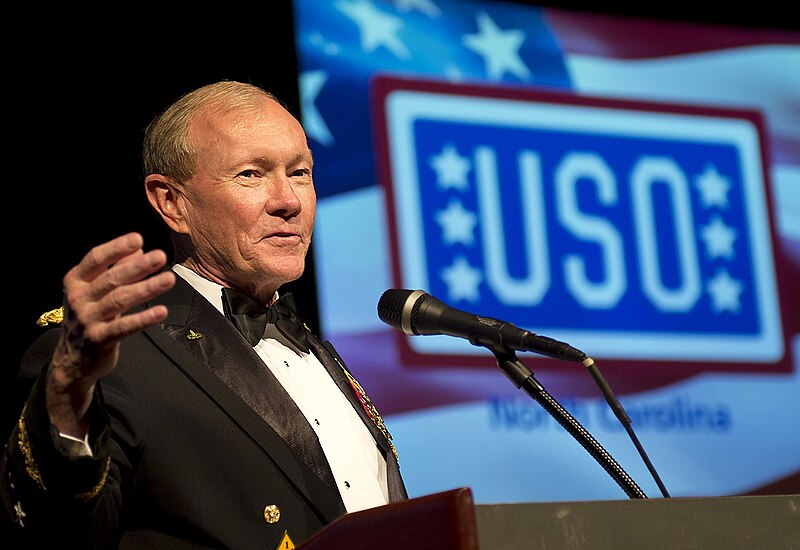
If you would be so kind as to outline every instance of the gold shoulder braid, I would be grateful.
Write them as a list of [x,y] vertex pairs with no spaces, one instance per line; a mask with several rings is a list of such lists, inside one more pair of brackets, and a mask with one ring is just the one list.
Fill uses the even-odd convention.
[[63,305],[62,307],[48,311],[44,313],[37,319],[36,324],[42,327],[47,326],[51,324],[58,324],[62,323],[64,316],[64,310]]

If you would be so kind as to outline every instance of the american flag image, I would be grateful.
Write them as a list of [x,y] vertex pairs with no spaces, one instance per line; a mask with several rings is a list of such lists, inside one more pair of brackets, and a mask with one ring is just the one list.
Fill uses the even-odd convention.
[[[403,461],[411,463],[410,485],[422,494],[455,484],[472,486],[479,501],[615,497],[603,481],[575,486],[531,480],[531,485],[485,479],[486,462],[519,452],[544,468],[564,461],[564,435],[520,400],[519,393],[495,368],[493,356],[463,340],[440,336],[408,337],[380,323],[374,307],[385,288],[422,288],[454,307],[499,319],[570,342],[595,358],[631,410],[653,452],[660,452],[675,495],[735,494],[791,478],[800,468],[800,437],[757,427],[800,416],[797,348],[800,300],[792,289],[800,268],[800,32],[659,21],[510,3],[469,0],[298,0],[295,4],[302,120],[314,152],[319,210],[314,249],[322,332],[333,341],[383,413]],[[618,428],[609,421],[590,378],[543,358],[526,356],[553,394],[567,400],[589,429],[628,453]],[[481,458],[415,469],[414,464],[428,464],[429,453],[475,455],[469,444],[492,449]],[[745,457],[752,446],[764,449],[768,459],[757,463]],[[531,432],[553,446],[530,451]],[[720,468],[717,456],[738,457]],[[585,457],[572,457],[581,473]]]

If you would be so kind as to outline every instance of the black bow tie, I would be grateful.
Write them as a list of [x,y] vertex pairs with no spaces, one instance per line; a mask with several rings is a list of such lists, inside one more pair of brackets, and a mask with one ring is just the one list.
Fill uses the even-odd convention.
[[309,347],[306,327],[296,313],[294,301],[291,293],[284,294],[272,306],[265,306],[250,297],[230,288],[223,288],[222,293],[224,314],[254,347],[262,338],[268,324],[274,324],[278,331],[300,350],[309,353]]

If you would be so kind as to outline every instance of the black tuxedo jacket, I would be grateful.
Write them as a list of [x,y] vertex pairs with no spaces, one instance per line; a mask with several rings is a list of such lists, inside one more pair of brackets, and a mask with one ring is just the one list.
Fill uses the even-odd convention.
[[[14,532],[75,542],[75,547],[166,548],[287,548],[299,544],[346,511],[317,437],[299,409],[233,325],[179,276],[175,288],[157,300],[170,308],[165,323],[124,340],[117,368],[100,382],[92,408],[90,438],[96,456],[89,458],[69,458],[51,428],[44,404],[44,370],[58,337],[57,329],[45,332],[30,349],[23,362],[23,372],[37,377],[23,413],[4,452],[2,494],[5,511],[13,524],[26,526]],[[309,334],[312,349],[361,417],[387,461],[390,501],[408,499],[392,443],[381,419],[332,347]]]

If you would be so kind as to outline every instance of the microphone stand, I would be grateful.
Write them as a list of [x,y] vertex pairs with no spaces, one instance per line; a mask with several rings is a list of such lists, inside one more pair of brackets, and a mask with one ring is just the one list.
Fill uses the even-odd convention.
[[625,429],[659,488],[662,494],[666,498],[671,497],[665,486],[631,426],[631,420],[620,403],[614,395],[610,387],[607,383],[597,367],[593,359],[588,357],[582,362],[587,368],[605,397],[608,404],[618,419]]
[[631,499],[637,498],[644,499],[648,498],[635,482],[613,458],[575,418],[559,404],[557,400],[547,392],[534,376],[531,370],[519,360],[514,352],[503,348],[502,344],[490,347],[496,358],[500,368],[517,388],[522,388],[547,411],[550,415],[576,439],[605,470],[616,482]]

